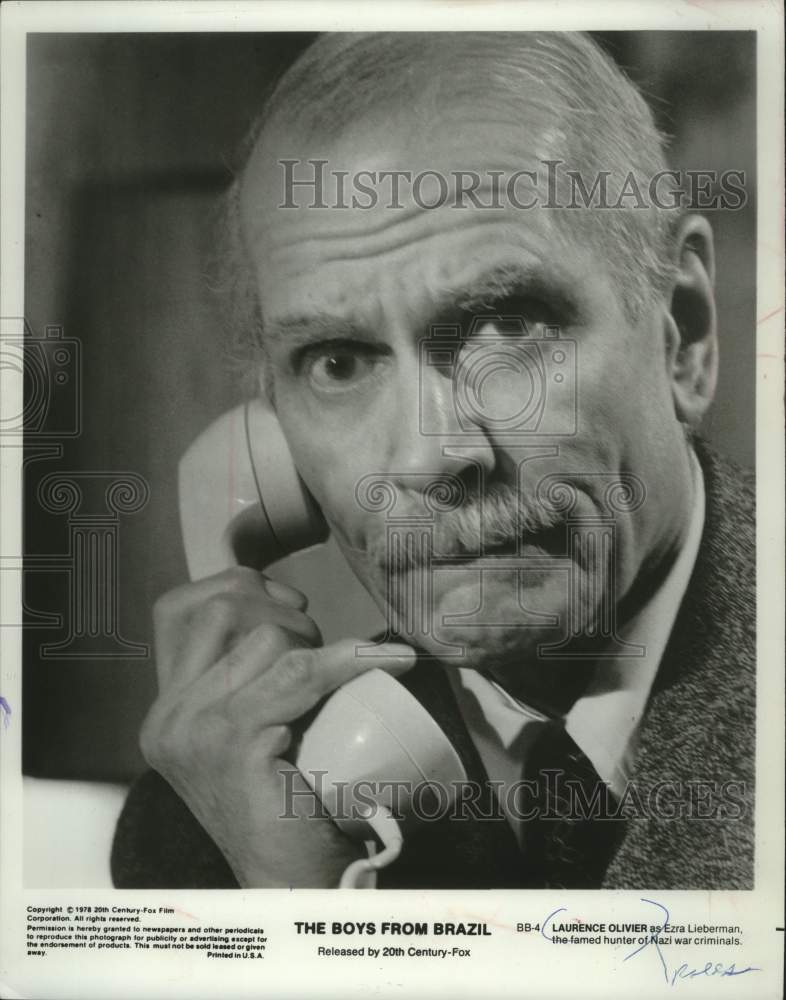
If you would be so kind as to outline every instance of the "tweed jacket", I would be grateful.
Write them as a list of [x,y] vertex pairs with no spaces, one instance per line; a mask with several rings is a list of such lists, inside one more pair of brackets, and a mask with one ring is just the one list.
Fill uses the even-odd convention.
[[[596,887],[627,889],[740,889],[753,888],[754,845],[755,685],[755,573],[754,492],[752,478],[699,443],[696,448],[705,478],[707,504],[704,531],[692,576],[658,671],[641,725],[631,776],[632,792],[622,838]],[[436,719],[461,756],[469,779],[486,788],[477,809],[496,813],[496,819],[437,820],[407,842],[400,858],[377,876],[379,887],[482,888],[533,886],[523,873],[522,856],[510,828],[498,810],[482,762],[460,714],[443,669],[420,663],[402,680]],[[163,778],[150,770],[133,785],[116,828],[111,860],[113,879],[117,887],[217,888],[238,886],[232,872],[212,840]]]

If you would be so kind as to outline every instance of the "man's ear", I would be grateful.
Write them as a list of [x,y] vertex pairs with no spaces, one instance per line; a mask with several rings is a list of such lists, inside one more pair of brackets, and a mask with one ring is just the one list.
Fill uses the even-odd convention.
[[709,223],[702,216],[690,215],[681,220],[676,241],[678,271],[673,285],[665,319],[666,355],[676,414],[680,422],[694,427],[701,421],[713,398],[716,386],[718,358],[716,313],[713,288],[715,274],[713,236]]

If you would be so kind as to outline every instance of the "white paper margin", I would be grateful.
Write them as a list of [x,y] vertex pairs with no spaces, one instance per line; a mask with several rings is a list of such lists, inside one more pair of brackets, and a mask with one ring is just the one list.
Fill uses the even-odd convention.
[[[21,637],[16,629],[2,629],[2,693],[14,710],[10,726],[0,733],[2,816],[0,831],[0,996],[26,997],[410,996],[658,996],[674,989],[705,997],[781,996],[783,925],[784,648],[783,303],[783,9],[780,3],[719,0],[680,2],[373,3],[6,3],[2,9],[2,316],[23,316],[25,93],[25,33],[29,31],[232,31],[406,29],[478,30],[495,28],[757,30],[757,78],[758,137],[757,418],[758,674],[757,685],[756,890],[752,892],[658,892],[678,920],[742,924],[749,947],[727,958],[762,967],[762,972],[729,980],[699,979],[666,987],[653,964],[623,963],[626,948],[555,949],[536,935],[515,934],[514,923],[539,920],[565,901],[587,919],[632,919],[641,914],[640,892],[459,892],[177,891],[24,890],[21,885],[23,840],[20,743]],[[182,953],[76,953],[29,960],[24,953],[24,906],[56,904],[171,906],[187,920],[269,927],[269,957],[257,962],[212,961]],[[446,940],[446,944],[473,948],[472,960],[443,962],[404,957],[380,962],[315,958],[317,944],[342,945],[341,939],[296,937],[293,920],[387,920],[485,921],[494,931],[489,939]],[[0,551],[4,556],[20,554],[21,449],[4,447],[0,453],[2,496]],[[19,620],[19,575],[3,574],[0,593],[0,621]],[[19,413],[22,381],[2,371],[2,413]],[[398,943],[378,937],[346,939],[345,945]],[[404,948],[434,944],[432,939],[401,938]]]

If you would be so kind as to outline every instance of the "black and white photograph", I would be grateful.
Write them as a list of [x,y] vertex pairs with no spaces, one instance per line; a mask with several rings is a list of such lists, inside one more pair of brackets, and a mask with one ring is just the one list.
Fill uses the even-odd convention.
[[699,4],[580,4],[402,4],[376,19],[353,4],[257,5],[157,4],[79,4],[69,25],[48,4],[22,3],[3,19],[4,83],[2,372],[3,378],[2,709],[3,890],[0,978],[12,996],[57,995],[149,996],[163,974],[168,996],[341,996],[343,988],[436,997],[450,980],[460,995],[514,996],[530,967],[541,996],[574,995],[569,983],[594,975],[588,994],[657,996],[674,986],[711,996],[778,996],[783,982],[783,160],[782,5]]

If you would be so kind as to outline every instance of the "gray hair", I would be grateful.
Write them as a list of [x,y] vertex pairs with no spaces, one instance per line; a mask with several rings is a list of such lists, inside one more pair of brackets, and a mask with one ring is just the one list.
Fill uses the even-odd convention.
[[[620,178],[631,174],[644,192],[653,177],[667,169],[664,138],[658,131],[647,103],[619,67],[589,36],[575,32],[377,33],[329,33],[321,36],[281,75],[243,146],[245,159],[273,133],[328,136],[332,138],[372,110],[403,109],[422,117],[439,116],[440,108],[469,102],[487,115],[513,122],[525,107],[529,132],[522,131],[522,148],[532,135],[532,119],[540,125],[540,140],[548,145],[553,156],[591,176],[605,170]],[[622,207],[615,210],[555,210],[555,223],[572,239],[581,238],[607,262],[629,319],[634,320],[667,289],[675,274],[674,233],[682,212],[650,205],[646,208]],[[232,297],[232,318],[240,354],[248,358],[248,347],[262,349],[261,313],[256,280],[244,243],[239,208],[242,170],[226,194],[221,285]]]

